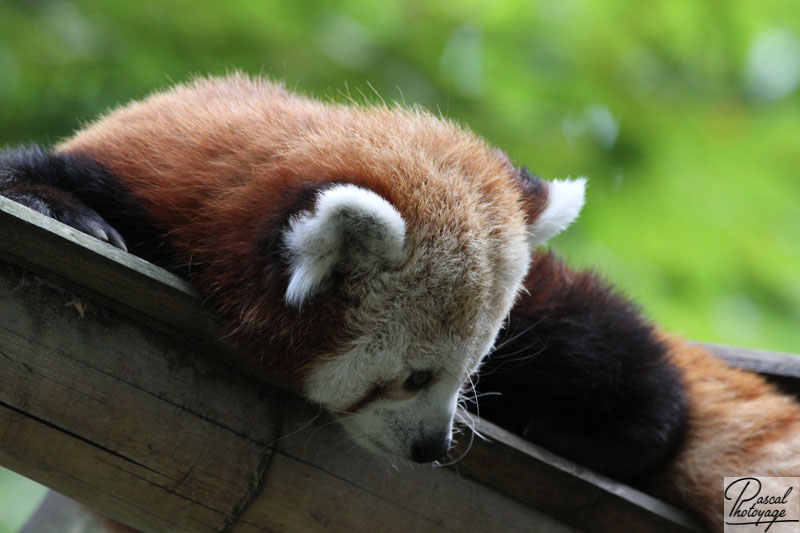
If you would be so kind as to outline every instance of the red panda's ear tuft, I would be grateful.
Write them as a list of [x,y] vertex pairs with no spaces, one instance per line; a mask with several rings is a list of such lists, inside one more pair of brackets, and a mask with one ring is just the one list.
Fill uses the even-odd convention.
[[392,267],[401,263],[404,257],[405,222],[400,214],[390,203],[374,192],[351,184],[343,184],[324,189],[318,194],[313,211],[303,213],[293,218],[284,234],[284,241],[290,265],[290,278],[285,297],[286,304],[297,308],[317,293],[334,272],[343,273],[366,272],[372,270]]
[[528,226],[529,242],[531,246],[541,245],[567,228],[578,216],[584,203],[586,182],[585,177],[572,180],[555,180],[548,182],[532,175],[523,167],[520,173],[526,195],[525,206],[528,212]]

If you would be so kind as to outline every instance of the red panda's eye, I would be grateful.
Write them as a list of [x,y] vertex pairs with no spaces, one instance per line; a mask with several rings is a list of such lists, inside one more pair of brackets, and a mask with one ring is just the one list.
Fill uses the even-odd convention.
[[425,386],[430,380],[432,376],[431,371],[415,371],[406,380],[404,385],[406,389],[411,390],[416,390],[421,388]]

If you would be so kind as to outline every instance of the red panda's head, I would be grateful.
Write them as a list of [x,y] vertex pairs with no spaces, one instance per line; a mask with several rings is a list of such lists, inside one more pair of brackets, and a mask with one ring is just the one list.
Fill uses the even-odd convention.
[[425,462],[438,458],[449,446],[459,390],[492,346],[528,270],[531,250],[568,226],[577,216],[584,198],[584,180],[546,182],[514,167],[506,156],[460,126],[417,109],[332,105],[295,95],[270,82],[234,75],[194,81],[112,112],[62,145],[59,150],[90,156],[123,182],[152,218],[165,228],[183,262],[191,265],[193,280],[215,303],[253,364],[333,412],[356,440],[373,451]]
[[[440,459],[449,448],[460,392],[492,346],[528,271],[531,249],[565,229],[577,216],[584,202],[584,180],[546,182],[503,164],[500,176],[482,177],[505,182],[507,188],[491,192],[449,191],[439,200],[424,197],[430,192],[419,190],[413,210],[392,194],[394,203],[375,191],[349,183],[327,186],[318,192],[312,207],[293,216],[283,236],[289,265],[289,280],[284,298],[288,307],[314,306],[315,296],[335,285],[338,297],[349,303],[341,327],[349,333],[348,341],[329,354],[311,362],[302,387],[305,396],[329,409],[354,439],[373,452],[424,462]],[[458,190],[459,169],[442,169]],[[503,201],[509,190],[519,194],[516,203]]]

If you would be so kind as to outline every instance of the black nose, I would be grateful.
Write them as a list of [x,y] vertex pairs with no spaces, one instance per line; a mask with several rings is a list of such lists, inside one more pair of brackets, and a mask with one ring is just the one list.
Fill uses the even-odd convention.
[[413,460],[418,463],[426,463],[434,461],[444,456],[447,452],[450,446],[450,438],[446,435],[439,435],[431,437],[427,437],[413,444],[411,450],[411,455]]

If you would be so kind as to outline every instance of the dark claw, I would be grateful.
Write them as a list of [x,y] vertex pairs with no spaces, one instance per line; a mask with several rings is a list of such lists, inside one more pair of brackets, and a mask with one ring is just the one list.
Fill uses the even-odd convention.
[[[102,218],[98,213],[82,204],[74,204],[68,207],[62,205],[62,216],[53,216],[57,219],[85,233],[125,251],[127,251],[127,247],[124,240],[119,233]],[[67,213],[68,209],[72,211]]]
[[124,240],[118,232],[112,227],[108,225],[107,231],[109,238],[109,243],[127,252],[128,250],[126,244]]
[[123,237],[95,211],[69,193],[49,186],[24,186],[16,188],[12,187],[0,188],[0,194],[42,213],[71,227],[125,251],[128,251]]
[[93,220],[88,220],[85,224],[85,231],[96,238],[103,241],[108,242],[108,235],[103,229],[100,224]]

